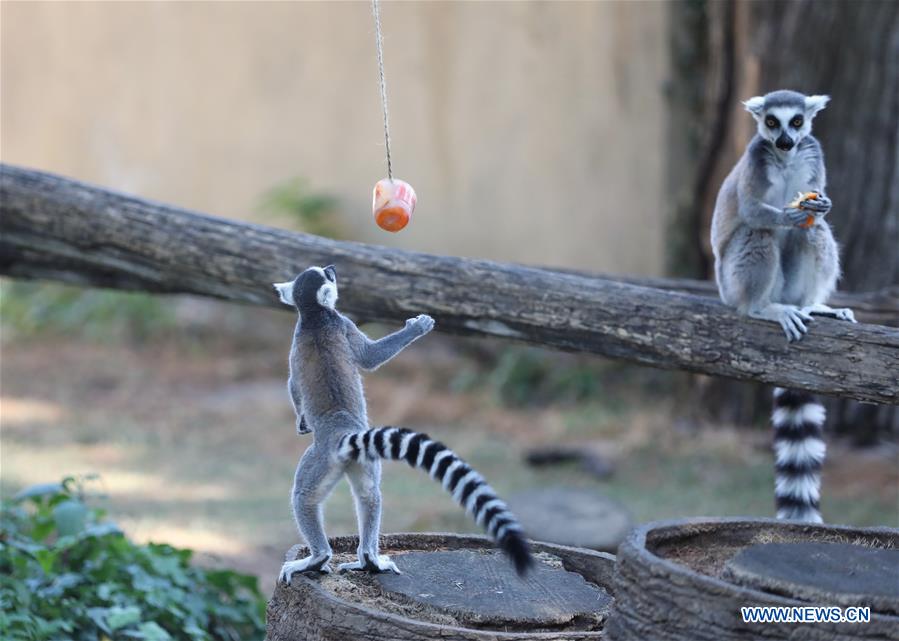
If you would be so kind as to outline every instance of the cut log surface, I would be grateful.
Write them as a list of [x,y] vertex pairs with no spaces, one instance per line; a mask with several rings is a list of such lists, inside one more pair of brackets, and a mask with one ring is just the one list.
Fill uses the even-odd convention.
[[524,579],[518,578],[505,555],[495,551],[454,550],[450,551],[414,552],[392,556],[403,575],[381,574],[374,578],[388,594],[440,610],[454,617],[464,624],[487,628],[524,631],[573,625],[587,629],[599,626],[605,619],[612,600],[608,593],[587,581],[579,574],[538,562],[533,571]]
[[899,550],[844,543],[801,542],[797,543],[777,543],[754,545],[744,550],[727,562],[724,576],[732,582],[783,595],[799,597],[816,603],[846,606],[867,606],[877,611],[899,616]]
[[24,278],[47,278],[81,284],[165,293],[190,293],[255,304],[280,306],[271,284],[290,278],[310,265],[336,264],[341,288],[341,309],[361,320],[401,321],[420,312],[434,315],[439,330],[520,340],[560,349],[590,352],[639,364],[760,382],[878,403],[899,404],[899,329],[820,318],[801,342],[788,344],[777,324],[741,317],[713,298],[641,286],[618,281],[486,261],[432,255],[327,239],[202,215],[41,172],[4,165],[0,169],[0,274]]
[[[277,584],[267,609],[267,641],[421,641],[436,639],[447,641],[523,641],[531,638],[543,641],[598,641],[612,602],[609,589],[614,579],[614,557],[608,554],[535,542],[532,547],[540,564],[532,577],[519,581],[506,558],[494,548],[487,537],[446,534],[390,534],[381,537],[381,553],[389,554],[405,574],[398,576],[351,572],[327,575],[309,574],[295,575],[290,585]],[[336,561],[353,560],[359,540],[355,537],[338,537],[331,541]],[[297,545],[288,552],[288,561],[305,556],[309,551]]]
[[[748,606],[864,606],[855,592],[860,582],[835,577],[825,597],[810,594],[806,588],[814,581],[814,570],[807,565],[780,569],[781,576],[790,578],[777,582],[776,589],[737,584],[728,578],[732,560],[754,546],[777,544],[798,544],[831,545],[852,542],[853,546],[892,552],[899,544],[899,530],[887,528],[864,529],[841,526],[815,525],[767,519],[691,519],[645,525],[634,530],[618,550],[615,587],[615,604],[604,631],[610,641],[744,641],[748,639],[822,641],[899,641],[899,617],[893,614],[892,605],[881,611],[872,609],[868,623],[743,623],[740,608]],[[780,560],[785,566],[793,564],[793,560],[785,557]],[[834,567],[840,564],[840,558],[830,559]]]

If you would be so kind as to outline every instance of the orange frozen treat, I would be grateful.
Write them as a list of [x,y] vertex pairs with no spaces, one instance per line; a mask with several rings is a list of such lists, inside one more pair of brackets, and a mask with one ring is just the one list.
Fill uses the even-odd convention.
[[417,198],[414,189],[405,181],[385,178],[377,182],[373,191],[373,215],[378,226],[387,231],[395,233],[403,229],[410,221],[417,202]]

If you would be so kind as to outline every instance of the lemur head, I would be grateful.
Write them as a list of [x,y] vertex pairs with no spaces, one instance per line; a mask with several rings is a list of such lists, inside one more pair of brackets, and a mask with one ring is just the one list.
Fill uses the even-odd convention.
[[831,98],[825,95],[816,95],[808,96],[791,90],[779,90],[760,96],[753,97],[743,103],[745,107],[753,116],[757,122],[758,135],[775,145],[777,149],[785,152],[789,151],[804,138],[811,133],[812,121],[817,113],[824,108]]
[[308,268],[297,276],[294,280],[281,283],[275,283],[274,287],[278,292],[280,299],[284,304],[295,307],[302,314],[324,309],[334,310],[338,296],[336,270],[332,264],[323,268],[315,266]]

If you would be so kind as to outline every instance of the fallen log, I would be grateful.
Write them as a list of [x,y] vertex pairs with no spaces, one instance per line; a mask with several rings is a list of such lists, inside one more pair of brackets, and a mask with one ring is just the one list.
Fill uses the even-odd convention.
[[650,366],[760,382],[872,402],[899,404],[899,329],[819,319],[801,342],[788,345],[776,324],[741,317],[710,297],[651,288],[608,279],[487,261],[433,255],[323,238],[203,215],[42,172],[4,165],[0,167],[0,273],[13,277],[53,279],[77,284],[165,293],[191,293],[258,305],[280,306],[270,283],[287,279],[310,264],[337,264],[341,286],[341,309],[361,320],[397,321],[421,312],[433,315],[442,331],[509,338],[566,350],[588,352]]

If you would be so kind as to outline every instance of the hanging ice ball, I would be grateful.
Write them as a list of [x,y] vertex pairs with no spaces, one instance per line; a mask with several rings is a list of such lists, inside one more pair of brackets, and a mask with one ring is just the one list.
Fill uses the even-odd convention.
[[377,182],[373,191],[373,214],[376,224],[386,231],[395,233],[403,229],[410,222],[417,200],[415,192],[411,185],[403,180],[386,178]]

